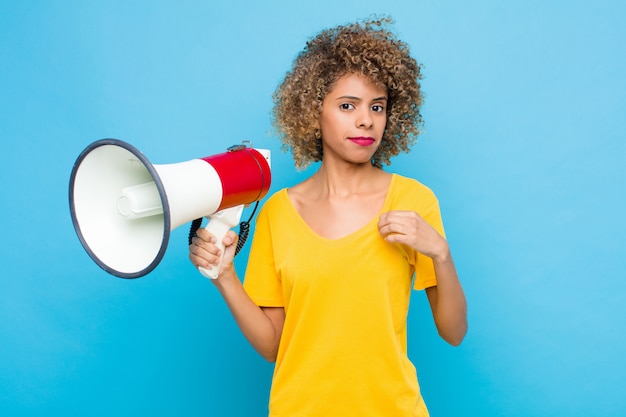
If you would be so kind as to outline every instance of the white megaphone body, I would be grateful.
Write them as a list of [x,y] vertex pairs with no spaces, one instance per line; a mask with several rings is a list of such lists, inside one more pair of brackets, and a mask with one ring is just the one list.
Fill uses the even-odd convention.
[[[69,193],[70,210],[74,227],[83,246],[91,258],[103,269],[109,273],[122,278],[138,278],[151,272],[160,262],[165,253],[171,231],[182,224],[204,217],[210,218],[207,227],[216,237],[219,245],[227,231],[239,223],[244,206],[261,199],[267,194],[271,181],[269,150],[259,150],[243,145],[234,146],[224,153],[174,164],[154,165],[138,150],[128,143],[115,139],[103,139],[90,144],[77,158],[71,174]],[[217,278],[218,266],[208,269],[199,268],[201,273],[210,278]]]

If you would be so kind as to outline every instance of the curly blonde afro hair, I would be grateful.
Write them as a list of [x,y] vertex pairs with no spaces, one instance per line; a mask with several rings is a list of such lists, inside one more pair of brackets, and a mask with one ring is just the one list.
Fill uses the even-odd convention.
[[338,79],[347,74],[357,74],[365,76],[377,86],[387,89],[388,98],[386,127],[381,144],[372,159],[372,164],[380,168],[383,164],[390,165],[390,158],[402,152],[407,152],[417,137],[423,123],[420,111],[422,96],[420,89],[421,67],[410,55],[408,46],[386,28],[394,22],[389,18],[379,18],[324,30],[307,42],[306,46],[295,59],[292,67],[274,93],[273,123],[285,150],[291,151],[297,168],[306,168],[310,163],[320,161],[323,155],[318,121],[321,113],[322,101]]

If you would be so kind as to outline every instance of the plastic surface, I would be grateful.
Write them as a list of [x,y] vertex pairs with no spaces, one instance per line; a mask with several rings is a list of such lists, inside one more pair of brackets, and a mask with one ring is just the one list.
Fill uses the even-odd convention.
[[243,211],[244,205],[237,206],[222,210],[212,215],[208,216],[209,222],[205,228],[215,236],[217,240],[217,246],[220,248],[221,252],[219,263],[211,268],[198,268],[201,274],[210,279],[216,279],[218,276],[222,261],[225,247],[222,242],[227,232],[239,223]]

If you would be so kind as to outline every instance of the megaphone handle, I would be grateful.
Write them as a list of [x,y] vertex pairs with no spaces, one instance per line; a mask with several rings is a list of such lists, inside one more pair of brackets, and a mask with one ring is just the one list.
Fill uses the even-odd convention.
[[[205,228],[215,236],[217,240],[217,245],[220,249],[222,253],[222,258],[225,249],[222,241],[228,231],[239,223],[243,211],[244,205],[241,205],[225,209],[208,216],[209,222]],[[198,268],[201,274],[210,279],[216,279],[219,273],[222,261],[221,257],[219,263],[210,268]]]

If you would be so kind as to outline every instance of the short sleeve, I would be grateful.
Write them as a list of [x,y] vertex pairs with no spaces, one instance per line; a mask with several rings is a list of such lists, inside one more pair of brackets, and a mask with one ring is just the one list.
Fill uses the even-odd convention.
[[244,280],[244,288],[253,301],[259,306],[266,307],[280,307],[284,305],[281,282],[275,267],[271,222],[271,218],[269,205],[271,200],[270,199],[260,211],[257,220],[251,246],[249,258]]
[[[438,285],[433,262],[431,258],[422,254],[417,253],[416,257],[414,290],[419,290]],[[442,220],[438,200],[435,198],[432,204],[424,212],[419,213],[425,221],[431,225],[441,236],[445,237],[445,233]]]

